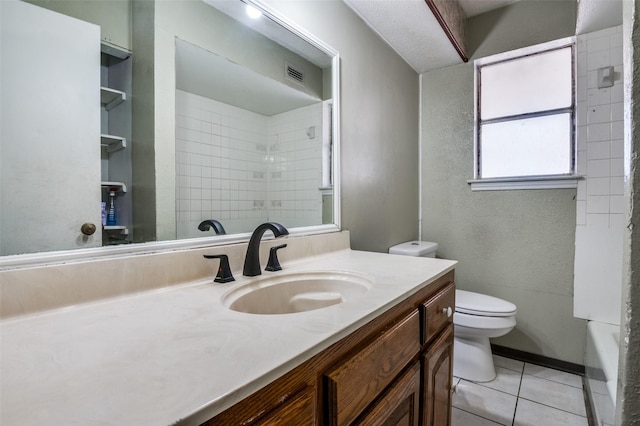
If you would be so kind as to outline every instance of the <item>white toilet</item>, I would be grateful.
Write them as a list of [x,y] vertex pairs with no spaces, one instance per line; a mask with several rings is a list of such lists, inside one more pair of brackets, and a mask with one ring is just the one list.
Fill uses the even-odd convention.
[[461,290],[456,290],[455,310],[453,319],[454,325],[454,376],[477,382],[485,382],[493,380],[496,376],[489,339],[502,336],[510,332],[516,326],[516,306],[509,302],[492,296]]
[[[454,324],[454,348],[453,375],[470,381],[485,382],[493,380],[496,376],[489,339],[502,336],[511,331],[516,326],[516,306],[509,302],[492,296],[461,290],[456,290],[456,300],[453,320]],[[420,257],[434,257],[438,245],[432,242],[410,241],[391,247],[388,253]]]

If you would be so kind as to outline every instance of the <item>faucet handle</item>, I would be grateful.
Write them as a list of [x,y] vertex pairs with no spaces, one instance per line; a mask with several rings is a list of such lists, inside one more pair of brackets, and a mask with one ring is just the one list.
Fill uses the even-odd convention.
[[282,244],[282,245],[271,247],[268,261],[265,270],[268,271],[276,271],[283,270],[279,262],[277,255],[277,250],[282,248],[287,247],[287,244]]
[[228,256],[224,254],[219,255],[203,255],[204,258],[211,259],[216,258],[220,259],[220,262],[217,274],[213,282],[224,283],[235,281],[235,279],[233,276],[229,265]]
[[220,222],[216,220],[212,219],[208,219],[203,221],[198,225],[198,229],[203,232],[208,231],[209,231],[212,227],[215,232],[215,234],[219,235],[223,235],[227,233],[226,232],[224,228]]

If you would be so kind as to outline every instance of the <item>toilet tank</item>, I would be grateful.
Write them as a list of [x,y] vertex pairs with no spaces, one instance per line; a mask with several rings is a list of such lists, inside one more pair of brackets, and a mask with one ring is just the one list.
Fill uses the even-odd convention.
[[438,249],[438,244],[433,242],[421,241],[410,241],[408,242],[402,243],[389,248],[389,253],[394,254],[418,257],[428,257],[435,258],[437,247]]

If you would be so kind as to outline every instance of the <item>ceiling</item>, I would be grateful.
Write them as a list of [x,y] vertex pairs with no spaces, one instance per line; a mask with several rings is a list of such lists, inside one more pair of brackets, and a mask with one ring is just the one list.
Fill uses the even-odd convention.
[[[416,72],[420,73],[461,63],[461,58],[452,45],[424,0],[344,0],[347,5],[403,58]],[[622,24],[622,0],[578,0],[576,35]],[[509,5],[520,0],[458,0],[467,18]],[[554,0],[558,1],[576,1],[574,0]]]
[[467,17],[475,16],[492,10],[497,9],[518,1],[519,0],[458,0],[458,2],[461,6]]
[[176,88],[194,94],[212,99],[266,116],[270,116],[317,103],[322,100],[309,95],[270,78],[264,76],[248,68],[235,63],[224,57],[211,52],[183,40],[176,38]]
[[[225,57],[183,40],[176,38],[176,88],[197,95],[212,99],[266,116],[270,116],[321,102],[320,98],[308,94],[299,88],[300,82],[284,78],[279,81],[261,74],[244,65],[240,65]],[[246,35],[251,30],[261,34],[320,68],[331,67],[333,57],[270,19],[252,19],[247,16],[245,4],[239,1],[217,0],[202,0],[236,21],[238,25],[246,27],[243,31]]]

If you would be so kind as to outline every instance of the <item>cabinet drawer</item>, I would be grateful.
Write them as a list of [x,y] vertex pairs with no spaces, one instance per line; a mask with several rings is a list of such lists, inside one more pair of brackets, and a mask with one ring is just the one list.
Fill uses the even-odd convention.
[[453,313],[455,309],[455,287],[454,283],[450,283],[441,291],[421,305],[422,317],[422,344],[426,343],[435,337],[446,326],[453,323]]
[[282,425],[313,426],[315,423],[315,389],[311,386],[303,390],[261,419],[253,424],[256,426],[272,426]]
[[334,425],[346,425],[351,423],[398,375],[418,353],[420,349],[420,320],[418,311],[416,310],[385,332],[362,350],[334,368],[325,373],[325,382],[327,390],[327,397],[329,424]]

